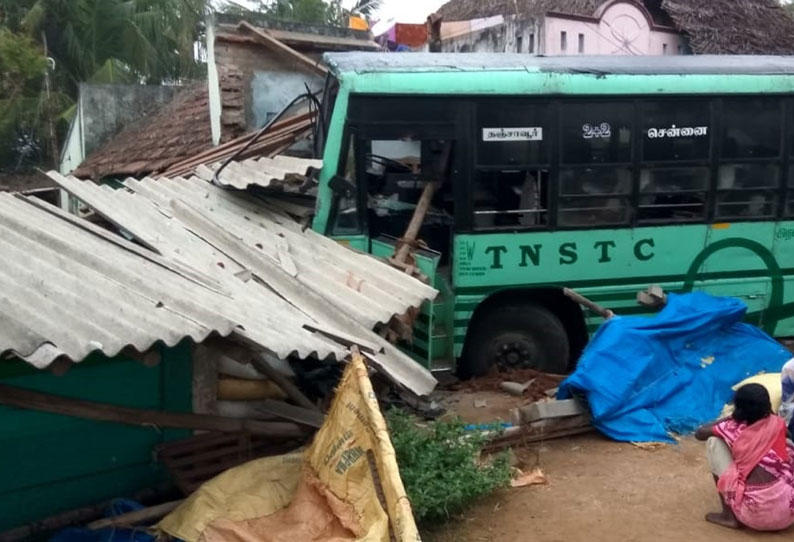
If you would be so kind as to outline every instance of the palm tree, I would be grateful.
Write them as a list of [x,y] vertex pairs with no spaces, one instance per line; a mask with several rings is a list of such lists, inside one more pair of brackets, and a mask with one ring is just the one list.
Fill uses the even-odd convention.
[[370,17],[383,5],[383,0],[356,0],[356,2],[350,10],[351,13],[355,15],[362,15],[366,17]]
[[[20,164],[19,160],[9,160],[8,156],[17,141],[22,141],[17,147],[24,148],[27,157],[34,156],[39,160],[55,161],[54,148],[49,145],[51,131],[42,129],[56,120],[77,96],[78,83],[86,81],[101,83],[114,82],[151,83],[174,82],[200,75],[202,68],[195,58],[194,50],[203,30],[203,23],[209,0],[0,0],[0,31],[5,31],[6,43],[14,36],[26,35],[37,44],[39,58],[46,46],[48,56],[54,59],[54,65],[41,59],[41,66],[49,66],[53,91],[45,94],[41,81],[45,67],[37,68],[38,72],[29,76],[24,91],[4,92],[0,87],[0,144],[7,152],[0,152],[0,167]],[[0,78],[7,81],[11,78],[0,65]]]
[[176,81],[196,74],[197,64],[194,58],[194,46],[199,37],[208,0],[35,0],[20,23],[33,37],[42,34],[46,37],[50,51],[71,85],[89,80],[102,69],[107,70],[110,64],[128,71],[132,77],[144,82]]

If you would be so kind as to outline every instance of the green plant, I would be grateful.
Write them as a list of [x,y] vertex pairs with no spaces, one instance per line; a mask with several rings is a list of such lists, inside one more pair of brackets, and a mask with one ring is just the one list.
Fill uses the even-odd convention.
[[417,426],[412,417],[403,411],[392,408],[386,415],[401,475],[417,521],[448,518],[452,514],[459,512],[470,502],[508,484],[510,479],[510,466],[507,454],[501,454],[484,462],[480,462],[480,453],[487,439],[481,432],[467,431],[461,420],[432,422],[425,428]]

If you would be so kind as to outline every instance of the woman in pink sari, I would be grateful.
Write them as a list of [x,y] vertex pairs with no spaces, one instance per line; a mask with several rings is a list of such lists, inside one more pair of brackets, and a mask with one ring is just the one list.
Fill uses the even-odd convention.
[[734,399],[734,412],[731,417],[700,427],[696,433],[696,438],[707,442],[709,465],[716,481],[723,508],[721,512],[706,515],[706,520],[726,527],[737,528],[743,525],[751,529],[761,531],[776,531],[786,529],[794,524],[794,446],[787,438],[786,425],[782,418],[772,413],[770,398],[766,388],[757,384],[748,384],[737,390]]

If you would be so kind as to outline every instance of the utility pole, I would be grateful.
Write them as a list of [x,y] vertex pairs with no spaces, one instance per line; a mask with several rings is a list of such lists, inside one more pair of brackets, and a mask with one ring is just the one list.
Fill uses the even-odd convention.
[[54,69],[54,60],[48,56],[48,48],[46,36],[43,30],[41,34],[44,50],[44,54],[47,64],[45,71],[44,78],[46,102],[46,108],[45,106],[49,135],[49,143],[53,169],[59,169],[59,151],[55,128],[53,120],[51,98],[50,72],[51,62]]

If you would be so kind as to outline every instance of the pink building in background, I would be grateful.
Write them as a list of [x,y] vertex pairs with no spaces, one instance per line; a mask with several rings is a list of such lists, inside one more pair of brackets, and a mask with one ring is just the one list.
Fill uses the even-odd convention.
[[675,28],[657,25],[644,7],[636,2],[624,0],[613,0],[602,5],[592,17],[561,14],[550,12],[544,18],[540,32],[539,53],[550,55],[566,55],[579,54],[602,55],[668,55],[685,54],[688,48],[685,40]]
[[442,50],[446,52],[511,52],[548,55],[669,55],[689,54],[689,49],[686,38],[675,28],[661,23],[655,19],[642,3],[631,0],[612,0],[603,3],[590,15],[555,12],[553,2],[546,3],[551,8],[546,12],[504,16],[500,15],[464,21],[443,21],[441,30]]

